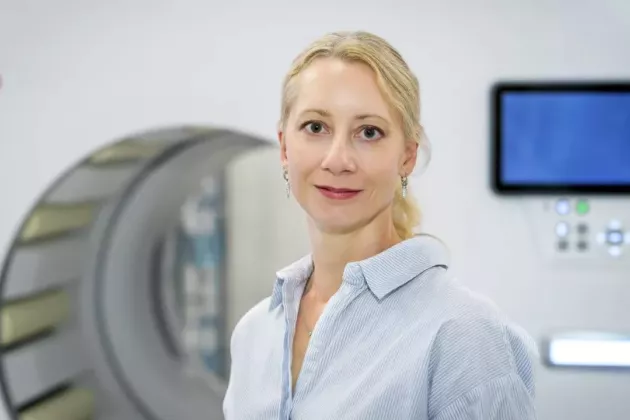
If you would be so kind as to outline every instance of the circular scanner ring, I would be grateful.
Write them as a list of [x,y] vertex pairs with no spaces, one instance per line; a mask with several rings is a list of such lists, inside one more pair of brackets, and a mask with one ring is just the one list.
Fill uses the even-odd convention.
[[[87,365],[96,380],[93,384],[99,406],[147,420],[222,418],[221,409],[224,386],[219,381],[215,387],[201,386],[184,373],[181,359],[165,344],[163,320],[155,316],[155,297],[152,290],[154,254],[155,248],[178,220],[180,208],[187,195],[196,189],[204,176],[222,173],[235,157],[260,147],[272,147],[272,143],[264,139],[230,130],[188,127],[146,131],[113,145],[100,149],[69,170],[42,195],[23,222],[5,260],[0,285],[4,308],[7,286],[17,282],[12,272],[12,264],[23,247],[23,238],[35,211],[52,203],[96,203],[98,209],[88,225],[73,232],[81,251],[80,279],[73,314],[80,328],[81,352],[86,355]],[[0,383],[5,404],[16,420],[18,412],[16,401],[12,400],[12,384],[7,381],[4,350],[0,369]],[[68,237],[68,232],[56,232],[52,229],[46,238],[34,242],[38,247],[49,248]],[[107,189],[101,184],[102,174],[108,174]],[[109,190],[105,197],[98,197],[96,191]],[[39,279],[30,279],[28,283],[36,284]]]

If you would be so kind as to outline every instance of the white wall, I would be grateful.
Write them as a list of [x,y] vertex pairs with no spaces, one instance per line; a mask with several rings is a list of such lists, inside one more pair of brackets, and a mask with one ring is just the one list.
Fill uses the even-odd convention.
[[[212,2],[200,0],[113,2],[5,0],[0,5],[0,71],[4,82],[0,94],[0,243],[4,250],[26,209],[50,181],[75,160],[108,141],[146,128],[185,123],[207,123],[237,128],[274,138],[278,109],[280,80],[292,57],[312,39],[329,30],[362,29],[377,32],[391,41],[405,56],[422,81],[423,120],[434,145],[434,159],[428,173],[414,185],[425,211],[426,228],[446,240],[453,253],[454,267],[471,287],[488,294],[538,339],[550,328],[569,326],[623,326],[630,289],[622,287],[623,273],[606,273],[605,288],[593,283],[583,272],[567,269],[551,272],[539,264],[515,204],[495,199],[487,188],[488,87],[496,78],[593,78],[626,76],[630,63],[630,4],[625,0],[440,1],[396,0],[389,2],[369,0],[302,2],[285,0]],[[541,419],[627,419],[629,375],[540,372],[539,395]]]

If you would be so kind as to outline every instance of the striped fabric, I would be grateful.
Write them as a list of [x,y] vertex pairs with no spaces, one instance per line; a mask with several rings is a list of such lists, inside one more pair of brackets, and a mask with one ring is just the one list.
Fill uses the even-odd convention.
[[420,236],[405,241],[369,259],[347,265],[339,291],[330,299],[314,330],[295,389],[290,388],[291,347],[300,297],[312,267],[312,259],[307,256],[278,273],[272,295],[255,306],[240,320],[233,333],[231,343],[232,368],[223,408],[226,420],[407,420],[535,420],[533,366],[537,351],[532,339],[522,330],[508,321],[492,303],[468,290],[448,274],[447,267],[447,252],[439,241],[428,236]]

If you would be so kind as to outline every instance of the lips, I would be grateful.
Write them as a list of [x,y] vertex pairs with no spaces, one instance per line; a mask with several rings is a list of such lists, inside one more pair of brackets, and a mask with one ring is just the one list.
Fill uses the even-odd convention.
[[317,188],[335,193],[357,193],[361,191],[362,190],[343,188],[335,188],[327,186],[317,186]]
[[358,195],[361,191],[361,190],[345,188],[338,188],[327,186],[316,186],[322,195],[329,199],[338,200],[345,200],[350,199]]

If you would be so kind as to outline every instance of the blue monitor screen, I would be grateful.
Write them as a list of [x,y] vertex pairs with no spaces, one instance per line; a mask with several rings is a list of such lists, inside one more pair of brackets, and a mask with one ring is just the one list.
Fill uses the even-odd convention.
[[500,140],[498,161],[500,184],[505,187],[554,188],[566,189],[574,186],[584,191],[611,188],[630,189],[630,91],[583,91],[560,90],[554,91],[508,90],[500,93],[498,99],[498,136]]

